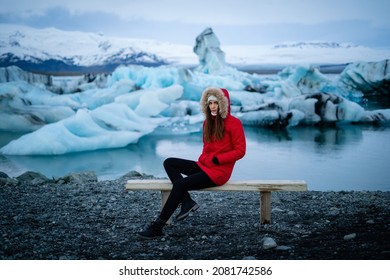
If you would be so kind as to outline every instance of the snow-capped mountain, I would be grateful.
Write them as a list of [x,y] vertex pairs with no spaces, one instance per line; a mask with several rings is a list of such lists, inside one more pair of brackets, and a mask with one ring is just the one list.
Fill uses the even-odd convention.
[[[29,27],[14,25],[0,24],[0,66],[4,67],[14,65],[26,70],[49,72],[110,72],[115,69],[118,65],[126,65],[135,64],[147,66],[154,66],[175,63],[175,56],[166,51],[172,49],[181,51],[185,46],[173,45],[167,42],[139,39],[128,39],[111,37],[107,37],[102,34],[62,31],[54,28],[40,29],[34,29]],[[189,52],[190,46],[185,52]]]
[[[194,46],[174,44],[161,41],[132,38],[109,37],[99,33],[72,32],[59,30],[54,28],[36,29],[24,26],[4,24],[0,24],[0,67],[15,65],[28,71],[52,73],[89,72],[111,72],[119,65],[129,65],[134,64],[148,66],[169,65],[178,65],[193,66],[199,63],[198,57],[193,51]],[[221,41],[221,48],[225,54],[227,63],[239,67],[265,68],[269,67],[302,64],[329,65],[341,65],[358,61],[378,61],[390,58],[390,50],[381,50],[358,46],[348,43],[324,42],[302,42],[273,45],[243,45],[225,46]]]
[[350,43],[342,43],[332,42],[314,41],[312,42],[295,42],[279,44],[275,45],[274,48],[354,48],[358,47],[357,45]]

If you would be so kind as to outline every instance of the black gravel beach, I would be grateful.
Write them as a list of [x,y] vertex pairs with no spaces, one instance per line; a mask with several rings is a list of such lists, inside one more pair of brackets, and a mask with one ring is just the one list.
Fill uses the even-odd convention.
[[140,240],[136,234],[155,218],[160,208],[160,193],[152,191],[125,191],[124,184],[129,179],[152,178],[152,176],[131,172],[116,180],[98,181],[93,172],[71,174],[62,178],[49,179],[40,174],[29,172],[12,179],[0,171],[0,260],[129,260],[190,259],[201,260],[228,259],[247,260],[255,259],[274,260],[386,260],[390,259],[390,239],[389,228],[390,192],[374,191],[356,191],[326,192],[312,191],[304,192],[272,193],[272,224],[266,225],[259,224],[259,194],[250,192],[217,193],[197,191],[192,194],[201,208],[186,219],[164,228],[164,236],[153,240]]

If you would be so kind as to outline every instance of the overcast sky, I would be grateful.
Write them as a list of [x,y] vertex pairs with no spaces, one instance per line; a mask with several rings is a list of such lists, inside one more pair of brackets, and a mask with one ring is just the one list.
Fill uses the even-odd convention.
[[222,45],[274,44],[295,41],[328,41],[352,43],[365,46],[390,48],[390,22],[389,18],[390,0],[230,0],[198,0],[194,1],[178,0],[96,0],[92,1],[72,0],[0,0],[0,23],[22,24],[37,28],[54,27],[64,30],[73,31],[101,32],[108,36],[154,39],[194,46],[196,36],[208,27],[212,27]]

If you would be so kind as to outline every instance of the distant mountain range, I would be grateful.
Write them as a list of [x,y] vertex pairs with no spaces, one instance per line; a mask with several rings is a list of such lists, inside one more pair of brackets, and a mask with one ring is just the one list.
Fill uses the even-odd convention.
[[[191,66],[198,65],[198,58],[193,52],[193,45],[182,45],[153,40],[128,38],[108,37],[102,34],[64,31],[52,28],[42,29],[36,29],[24,26],[4,24],[0,24],[0,67],[15,65],[27,71],[54,74],[107,73],[112,72],[117,66],[133,64],[147,66],[172,65]],[[222,41],[221,49],[225,52],[227,63],[242,68],[274,67],[295,64],[342,65],[359,60],[372,61],[378,61],[390,58],[390,50],[376,50],[347,43],[323,42],[297,42],[267,46],[248,46],[242,45],[224,46]]]
[[12,53],[6,53],[0,55],[0,67],[17,66],[26,71],[42,73],[58,74],[87,73],[107,73],[111,72],[120,65],[127,65],[132,64],[148,66],[157,66],[166,64],[163,59],[153,54],[142,52],[137,52],[122,56],[119,54],[109,57],[98,64],[85,66],[75,63],[74,59],[65,57],[61,59],[55,58],[42,59],[38,57],[30,56],[26,56],[20,57]]
[[316,41],[312,42],[296,42],[280,44],[275,45],[274,48],[354,48],[359,47],[355,45],[350,43],[342,43],[342,44],[335,42],[327,42]]
[[124,40],[113,38],[107,38],[100,34],[85,33],[79,32],[67,32],[59,30],[53,28],[40,30],[22,26],[12,25],[0,25],[0,66],[2,67],[14,65],[28,71],[56,73],[60,72],[65,73],[82,72],[110,72],[119,65],[124,64],[135,64],[149,66],[155,66],[167,64],[167,61],[163,58],[144,47],[155,43],[154,42],[145,40]]

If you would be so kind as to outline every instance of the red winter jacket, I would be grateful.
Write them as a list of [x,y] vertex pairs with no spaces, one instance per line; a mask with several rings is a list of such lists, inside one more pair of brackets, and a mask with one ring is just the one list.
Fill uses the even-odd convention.
[[[224,120],[225,130],[223,139],[210,142],[203,141],[203,150],[197,162],[198,166],[205,172],[216,185],[224,185],[230,178],[236,161],[244,157],[246,150],[246,140],[242,124],[240,120],[230,114],[230,98],[227,89],[209,88],[204,91],[201,102],[203,113],[208,109],[208,104],[207,100],[210,95],[216,96],[219,101],[220,113]],[[214,156],[217,157],[219,164],[215,164],[212,160]]]

